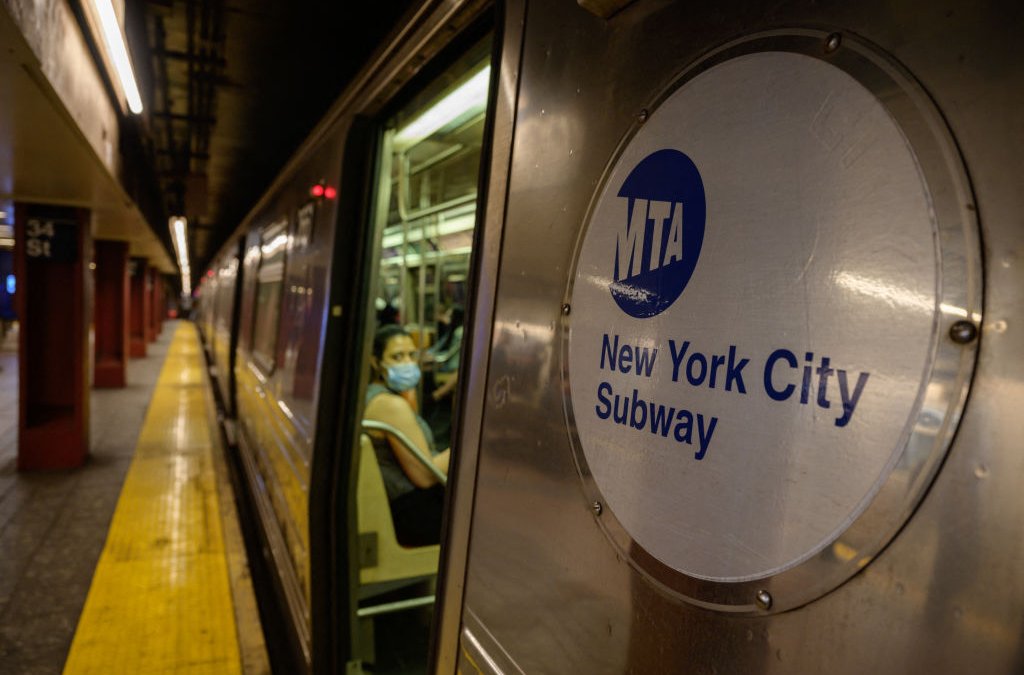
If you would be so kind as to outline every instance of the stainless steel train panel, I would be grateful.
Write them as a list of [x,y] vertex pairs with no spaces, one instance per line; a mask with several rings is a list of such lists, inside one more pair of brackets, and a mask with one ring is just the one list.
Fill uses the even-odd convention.
[[233,415],[231,385],[232,343],[233,317],[235,309],[235,291],[240,263],[236,254],[237,247],[227,247],[227,253],[215,260],[212,266],[213,276],[207,278],[213,291],[210,301],[211,326],[208,340],[212,348],[212,359],[217,375],[217,385],[227,414]]
[[[514,116],[499,116],[495,157],[509,129],[511,154],[504,212],[490,204],[487,228],[503,232],[500,253],[483,257],[483,280],[497,279],[487,380],[466,385],[483,403],[468,407],[463,461],[476,472],[471,504],[464,486],[457,488],[453,532],[470,542],[464,558],[451,554],[440,653],[457,653],[464,669],[488,672],[1020,672],[1024,667],[1024,500],[1020,499],[1024,342],[1015,333],[1023,302],[1024,198],[1017,184],[1024,170],[1024,48],[1016,37],[1024,25],[1024,9],[1010,2],[718,3],[713,7],[640,0],[603,19],[572,2],[508,3],[505,44],[522,41],[521,63],[503,63],[501,100],[514,105]],[[594,461],[574,419],[572,335],[600,300],[577,294],[589,228],[601,214],[603,190],[649,119],[676,135],[702,124],[700,102],[716,98],[719,122],[692,142],[719,139],[718,158],[735,170],[711,171],[707,199],[746,210],[792,245],[786,222],[825,200],[843,212],[824,228],[842,232],[842,214],[862,213],[813,182],[786,208],[762,212],[750,196],[775,181],[781,191],[796,191],[793,176],[759,173],[754,159],[765,156],[752,126],[762,120],[772,140],[808,97],[822,104],[807,120],[807,135],[828,136],[839,163],[859,161],[863,148],[879,149],[877,190],[898,184],[900,155],[917,161],[923,203],[896,212],[889,229],[893,250],[918,250],[906,270],[935,255],[933,284],[923,294],[932,323],[914,329],[914,310],[894,299],[885,320],[820,337],[842,347],[894,337],[893,351],[922,346],[923,371],[904,432],[878,432],[897,452],[867,471],[882,478],[860,503],[841,493],[842,466],[819,479],[836,490],[837,513],[798,500],[778,519],[755,513],[765,530],[747,531],[754,549],[704,555],[747,522],[715,513],[690,548],[663,550],[665,511],[652,511],[653,535],[640,515],[624,517],[663,476],[591,472]],[[747,287],[768,306],[784,307],[772,260],[793,265],[786,251],[708,237],[709,253],[734,245],[771,284]],[[737,464],[717,477],[719,487],[693,508],[758,503],[758,478]],[[760,338],[747,296],[719,296],[708,286],[699,292],[721,307],[708,336],[727,337],[730,317],[749,342]],[[856,119],[843,118],[866,90],[865,103],[886,109],[906,144],[880,141],[881,125],[858,139]],[[831,80],[828,91],[809,91],[822,78],[804,77],[802,64],[841,70],[857,87]],[[841,523],[811,542],[784,539],[820,516]],[[729,66],[744,58],[765,76],[728,79]],[[765,471],[763,481],[785,497],[802,487]],[[737,103],[776,101],[762,110],[728,109],[727,83]],[[900,271],[880,237],[879,269]],[[958,314],[981,331],[949,331]],[[699,82],[715,84],[698,100],[684,100]],[[761,450],[779,458],[801,441]],[[903,185],[892,198],[906,207],[912,190]],[[762,412],[744,419],[751,429],[770,421]],[[798,53],[808,60],[787,62],[772,55]],[[799,158],[800,141],[778,149]],[[656,446],[638,435],[637,454]],[[617,479],[640,483],[620,494]],[[837,117],[824,129],[830,99]],[[894,379],[891,401],[905,403]],[[842,256],[830,262],[837,283]],[[675,129],[658,111],[673,110]],[[913,224],[924,213],[933,230]],[[744,486],[730,494],[730,477]],[[839,172],[826,164],[816,175]]]

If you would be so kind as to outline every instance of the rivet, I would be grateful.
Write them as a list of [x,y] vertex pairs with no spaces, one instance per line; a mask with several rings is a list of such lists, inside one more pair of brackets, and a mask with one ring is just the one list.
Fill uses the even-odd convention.
[[841,35],[838,33],[832,33],[826,38],[825,45],[825,52],[830,53],[834,52],[841,46]]
[[973,341],[977,336],[977,328],[973,322],[965,320],[959,320],[952,325],[949,332],[951,340],[959,344],[967,344]]
[[766,611],[771,608],[773,601],[771,594],[767,591],[762,589],[757,592],[756,597],[756,602],[759,608]]
[[640,123],[646,122],[649,116],[649,111],[646,109],[642,109],[638,115],[638,119]]
[[595,516],[600,516],[603,510],[602,504],[598,501],[594,501],[591,506],[593,512]]
[[570,312],[571,312],[571,308],[570,304],[566,303],[567,304],[563,304],[561,310],[563,315],[569,316]]

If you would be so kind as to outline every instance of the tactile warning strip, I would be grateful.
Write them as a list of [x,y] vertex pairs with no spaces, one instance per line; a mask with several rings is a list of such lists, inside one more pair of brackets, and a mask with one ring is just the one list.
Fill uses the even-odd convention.
[[240,657],[213,463],[214,436],[208,421],[203,361],[194,325],[179,324],[160,375],[119,500],[64,670],[65,674],[110,673],[241,673]]

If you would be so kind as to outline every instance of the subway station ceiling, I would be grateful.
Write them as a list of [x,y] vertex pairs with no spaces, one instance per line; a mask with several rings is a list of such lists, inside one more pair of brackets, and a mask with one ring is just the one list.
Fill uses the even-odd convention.
[[193,270],[200,270],[244,217],[300,143],[411,5],[411,0],[364,2],[317,0],[156,0],[126,1],[126,28],[146,110],[138,122],[133,147],[125,148],[144,175],[135,175],[142,188],[132,191],[140,195],[140,205],[155,228],[172,215],[187,215]]

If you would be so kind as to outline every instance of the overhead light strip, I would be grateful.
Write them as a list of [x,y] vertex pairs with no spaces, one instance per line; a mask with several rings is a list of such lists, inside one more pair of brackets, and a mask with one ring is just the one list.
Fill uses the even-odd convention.
[[450,123],[469,113],[482,111],[486,106],[491,66],[487,65],[457,88],[396,133],[394,140],[395,145],[407,147],[416,144]]
[[99,15],[102,30],[107,47],[112,59],[127,100],[130,111],[135,114],[141,113],[143,109],[141,98],[132,69],[123,34],[110,0],[92,0]]
[[[404,241],[408,243],[418,242],[426,238],[440,237],[461,232],[472,230],[476,221],[475,213],[470,213],[455,217],[438,224],[432,224],[423,226],[410,230]],[[399,246],[403,243],[403,232],[398,232],[393,234],[385,235],[382,240],[382,248],[393,248]]]
[[182,291],[183,295],[191,295],[191,274],[188,251],[187,238],[187,219],[178,215],[170,219],[170,224],[173,242],[181,275]]

